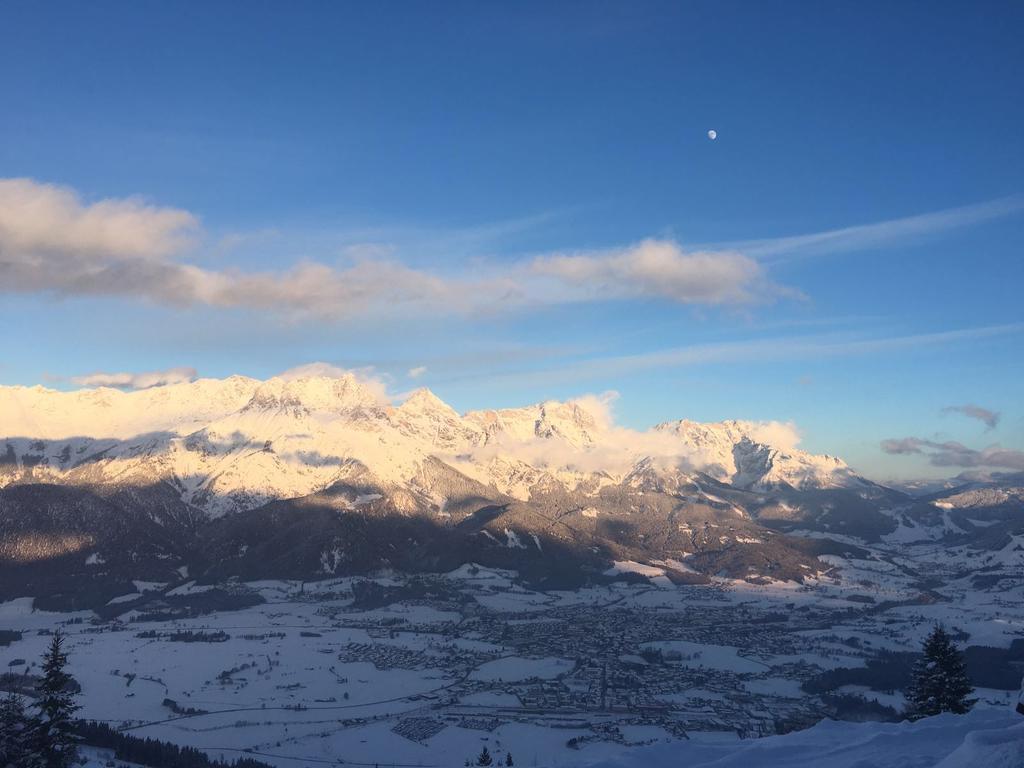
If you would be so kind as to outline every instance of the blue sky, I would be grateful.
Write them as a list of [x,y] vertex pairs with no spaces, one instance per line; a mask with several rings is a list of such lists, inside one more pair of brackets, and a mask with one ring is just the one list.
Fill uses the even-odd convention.
[[[1018,3],[156,3],[5,3],[0,7],[0,246],[0,383],[65,386],[82,374],[191,367],[207,377],[239,373],[262,377],[314,360],[375,371],[397,393],[425,384],[462,411],[615,390],[618,421],[638,428],[671,418],[792,420],[810,450],[835,453],[878,478],[949,475],[967,468],[1014,469],[1024,448],[1022,249],[1024,242],[1024,6]],[[1001,414],[994,426],[949,408],[967,404]],[[882,440],[910,437],[921,441],[898,455],[881,450]]]

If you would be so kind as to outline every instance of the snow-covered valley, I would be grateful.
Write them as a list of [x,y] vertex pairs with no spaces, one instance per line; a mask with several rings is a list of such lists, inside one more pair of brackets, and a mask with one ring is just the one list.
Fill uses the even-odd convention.
[[[631,765],[743,761],[778,748],[798,761],[841,738],[822,719],[898,721],[912,657],[932,625],[943,623],[965,649],[980,701],[972,724],[1001,722],[1024,668],[1024,484],[1014,475],[917,497],[868,481],[835,457],[806,454],[787,425],[731,421],[714,424],[675,420],[643,432],[616,427],[598,399],[460,414],[423,389],[394,404],[355,376],[259,380],[231,377],[137,391],[0,388],[0,627],[13,639],[0,650],[6,688],[28,691],[50,631],[67,632],[72,671],[81,686],[82,715],[138,735],[198,747],[217,759],[250,755],[274,764],[460,765],[485,747],[522,765]],[[860,743],[875,745],[903,726],[859,726]]]
[[[724,578],[704,585],[679,586],[657,580],[541,592],[522,587],[515,573],[469,565],[446,574],[416,577],[393,573],[310,582],[267,581],[200,587],[189,579],[177,585],[142,584],[113,605],[128,609],[106,620],[89,611],[56,614],[34,609],[30,598],[0,604],[0,626],[21,635],[0,651],[7,683],[38,672],[38,659],[55,628],[68,634],[71,670],[81,686],[82,715],[143,736],[199,747],[214,757],[249,755],[280,766],[322,762],[455,766],[487,746],[494,755],[512,752],[519,766],[673,764],[673,755],[725,759],[732,754],[770,755],[774,744],[797,744],[808,757],[821,742],[792,733],[751,748],[749,740],[808,728],[824,718],[897,720],[904,699],[869,671],[884,654],[912,650],[937,620],[978,646],[1007,649],[1024,634],[1024,584],[981,590],[951,579],[934,602],[920,602],[911,580],[873,560],[842,562],[847,579],[826,578],[795,584],[754,585]],[[1014,674],[1024,657],[977,669],[1002,685],[979,688],[975,717],[1003,723],[1016,698]],[[252,597],[249,607],[214,611],[202,600],[214,590]],[[936,559],[930,571],[938,577],[951,575],[947,565]]]

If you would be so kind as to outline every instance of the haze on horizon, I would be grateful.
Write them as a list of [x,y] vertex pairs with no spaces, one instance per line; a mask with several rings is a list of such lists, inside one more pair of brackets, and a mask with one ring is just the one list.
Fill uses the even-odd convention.
[[635,430],[675,418],[795,423],[807,451],[838,455],[874,479],[953,476],[962,471],[1024,471],[1022,261],[1024,238],[1024,104],[1017,96],[1024,73],[1024,51],[1011,37],[1024,19],[1022,7],[996,2],[946,8],[940,15],[914,5],[803,6],[799,15],[757,5],[570,4],[509,7],[303,4],[288,14],[232,3],[187,8],[113,3],[0,5],[0,77],[7,120],[0,121],[0,321],[9,331],[0,359],[0,384],[140,388],[237,373],[262,379],[316,361],[352,371],[397,395],[425,385],[461,412],[613,392],[616,421]]

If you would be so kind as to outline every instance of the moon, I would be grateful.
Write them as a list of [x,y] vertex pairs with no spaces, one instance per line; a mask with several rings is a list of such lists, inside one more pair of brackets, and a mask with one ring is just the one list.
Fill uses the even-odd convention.
[[709,139],[713,141],[716,140],[717,136],[717,131],[713,130],[709,130],[707,133]]

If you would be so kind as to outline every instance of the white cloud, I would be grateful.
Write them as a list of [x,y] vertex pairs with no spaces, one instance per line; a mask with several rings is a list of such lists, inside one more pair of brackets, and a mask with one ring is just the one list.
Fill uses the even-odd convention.
[[338,268],[314,262],[305,262],[281,273],[201,272],[189,298],[190,302],[223,307],[262,309],[300,316],[306,315],[337,319],[369,313],[432,312],[447,314],[461,314],[493,310],[504,302],[521,303],[524,297],[514,281],[504,276],[487,279],[446,278],[397,263],[378,261],[364,261],[345,268]]
[[71,381],[81,386],[88,387],[111,387],[125,389],[145,389],[153,387],[174,384],[186,383],[195,380],[197,373],[195,369],[188,367],[177,367],[161,371],[153,371],[137,373],[123,372],[110,373],[98,372],[82,376],[72,377]]
[[203,276],[202,270],[174,264],[166,258],[185,249],[198,231],[198,220],[187,211],[150,206],[135,198],[102,200],[91,204],[83,203],[72,189],[25,179],[0,179],[0,290],[11,293],[47,292],[63,295],[129,295],[170,303],[186,303]]
[[136,198],[108,199],[85,205],[71,188],[22,179],[0,179],[0,248],[5,252],[28,254],[49,254],[70,260],[76,257],[145,258],[165,257],[180,251],[189,244],[198,227],[197,219],[187,211],[152,206]]
[[759,264],[749,257],[732,251],[686,253],[676,242],[649,239],[627,249],[593,254],[553,255],[538,257],[530,266],[534,274],[553,279],[560,286],[580,290],[583,298],[660,298],[687,304],[696,303],[712,305],[748,303],[770,299],[779,293],[779,289],[771,285]]
[[347,250],[352,263],[340,267],[307,260],[281,271],[214,270],[181,261],[186,249],[200,233],[197,218],[184,210],[153,207],[133,198],[84,203],[73,190],[26,179],[0,180],[0,291],[12,293],[48,293],[71,296],[121,296],[174,305],[203,305],[271,311],[288,315],[336,319],[375,313],[491,314],[534,305],[640,297],[708,305],[741,304],[773,298],[780,293],[766,279],[757,263],[739,253],[684,253],[675,242],[649,240],[619,251],[543,256],[530,261],[501,264],[477,264],[453,276],[414,268],[393,260],[389,249],[366,243]]
[[29,179],[0,179],[0,293],[48,293],[71,296],[122,296],[166,304],[248,308],[298,315],[338,318],[373,311],[427,310],[454,313],[497,307],[519,294],[515,281],[505,274],[486,279],[446,278],[389,261],[366,259],[342,268],[307,261],[281,272],[247,272],[239,269],[214,271],[179,261],[199,233],[198,219],[184,210],[153,207],[133,198],[84,203],[71,188],[40,183]]
[[748,432],[753,440],[777,447],[783,450],[795,450],[803,438],[796,425],[792,422],[767,421],[769,422],[759,422],[749,428]]
[[568,402],[578,406],[593,418],[598,428],[602,430],[610,429],[614,424],[614,403],[620,398],[620,392],[613,390],[609,390],[598,394],[585,394],[574,398]]
[[420,377],[425,374],[428,370],[426,366],[418,366],[411,368],[407,371],[407,375],[409,378],[416,379]]

